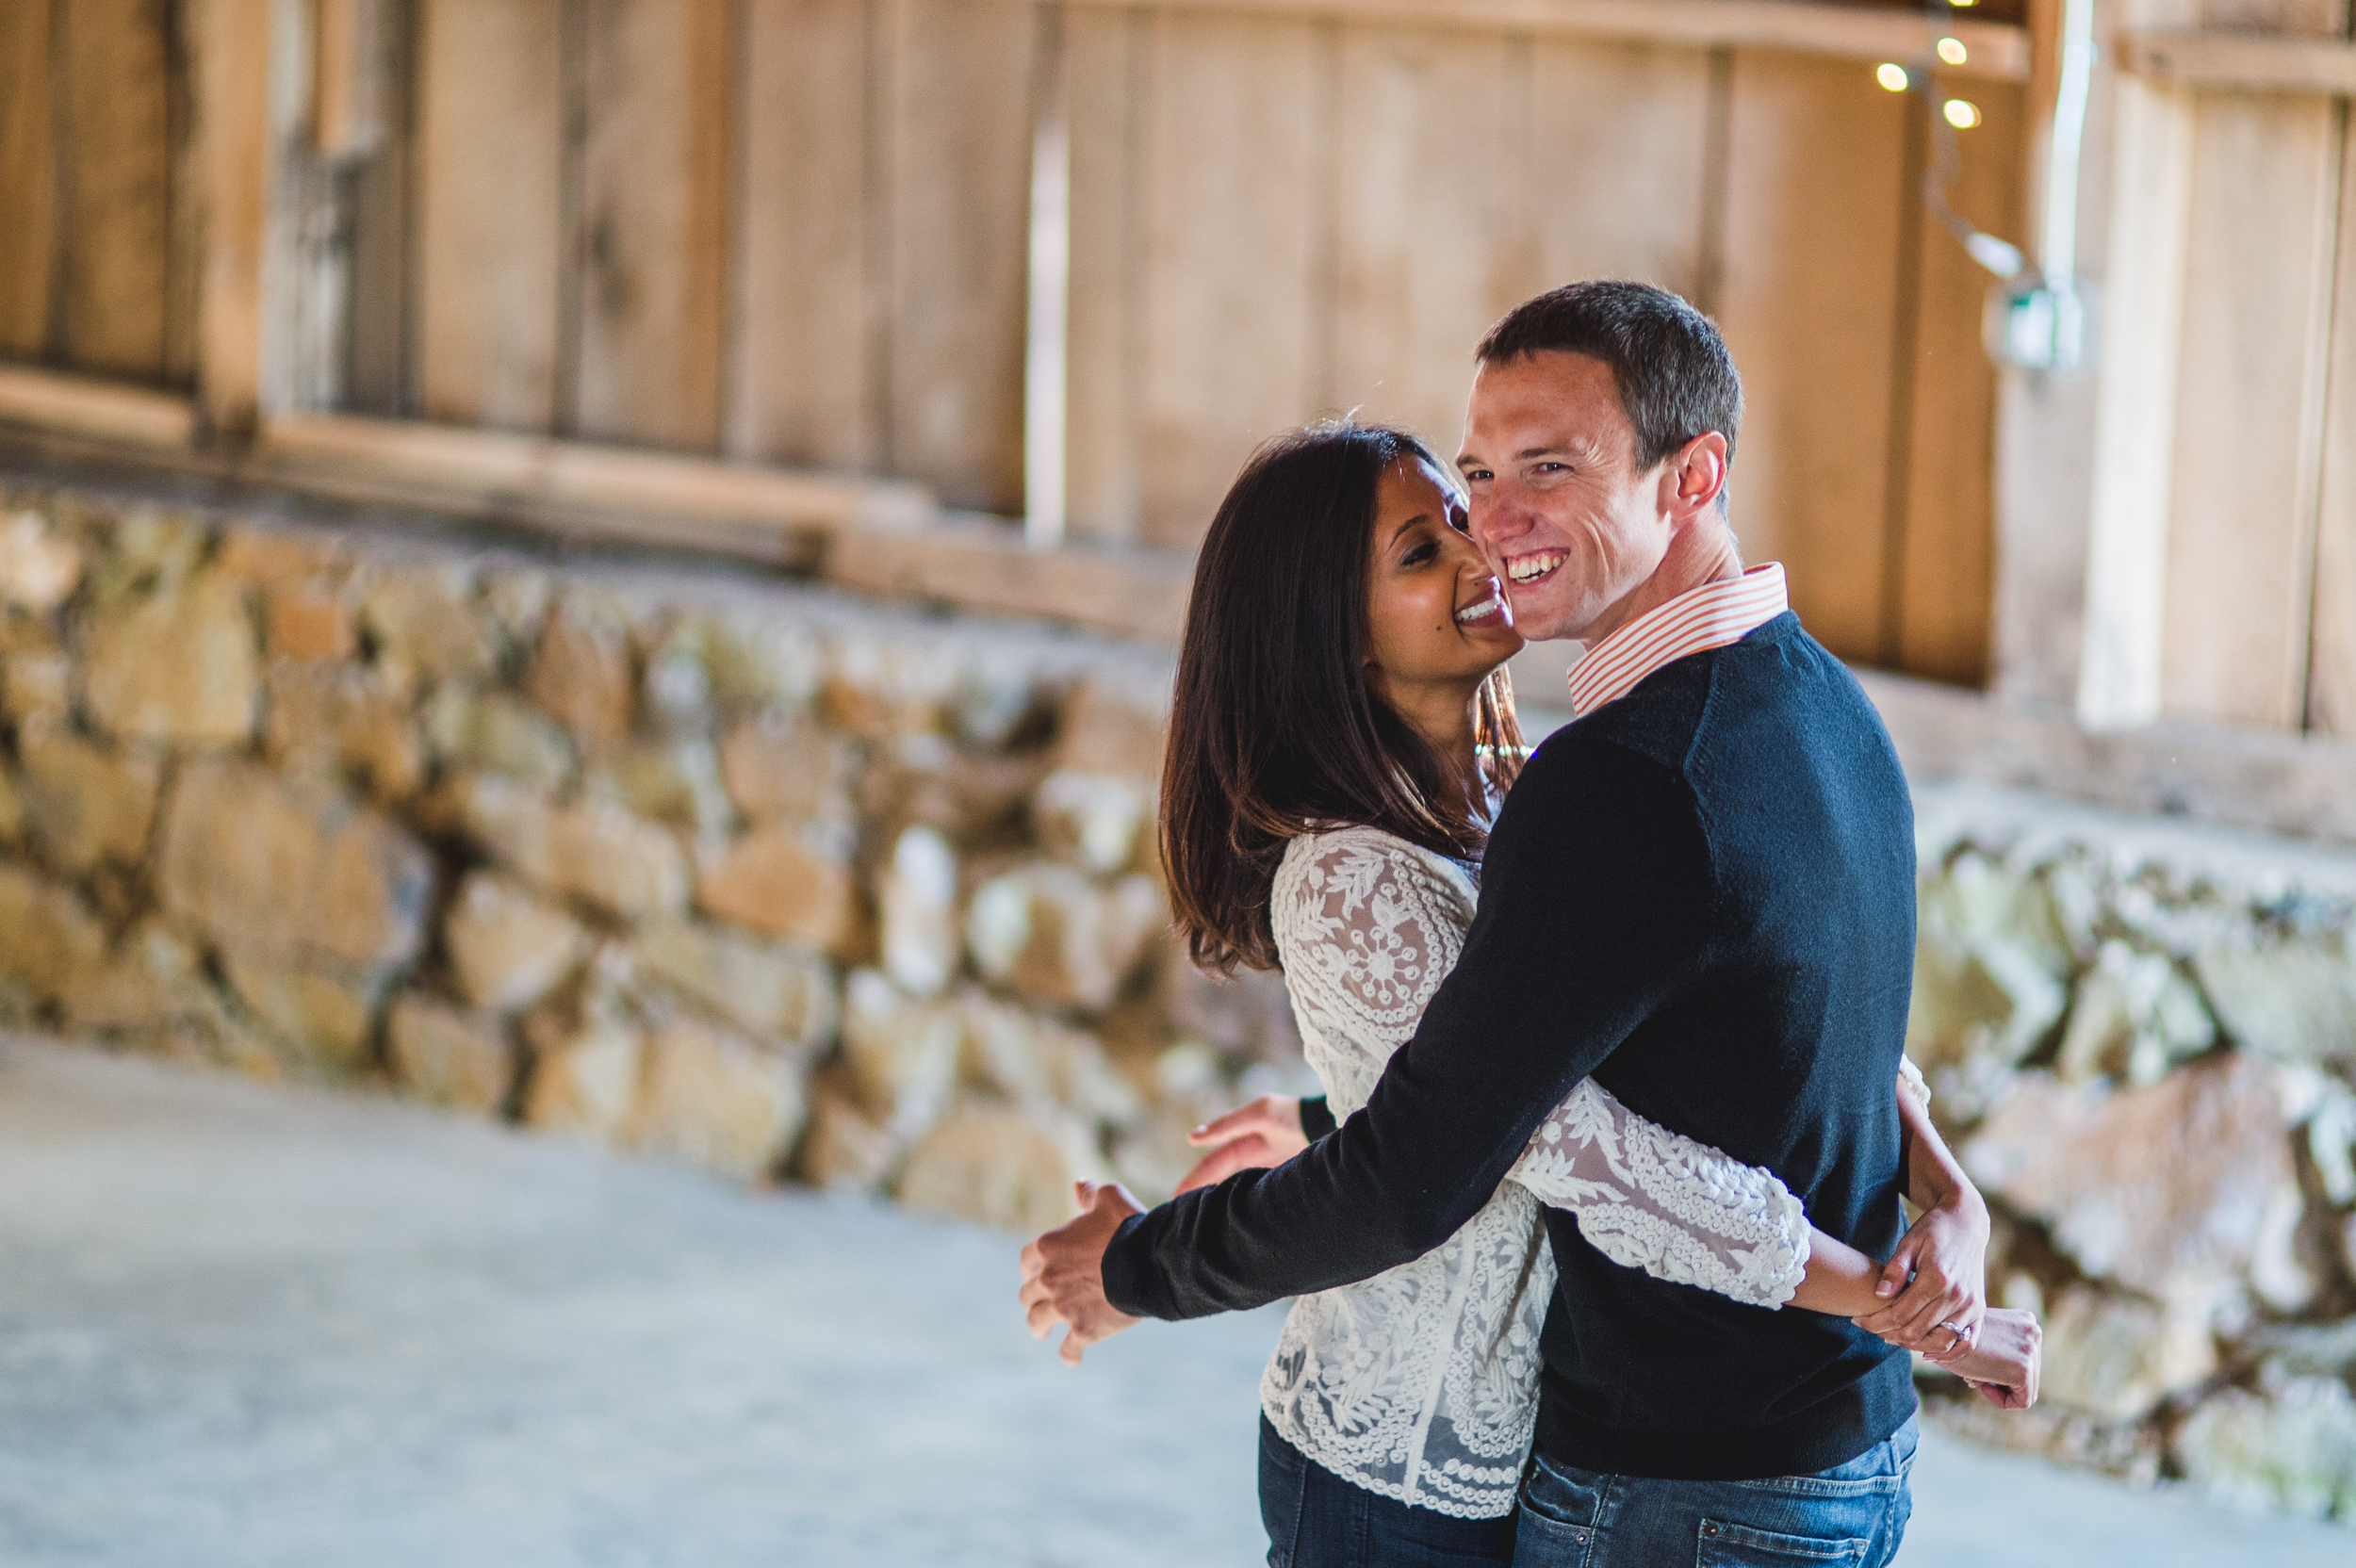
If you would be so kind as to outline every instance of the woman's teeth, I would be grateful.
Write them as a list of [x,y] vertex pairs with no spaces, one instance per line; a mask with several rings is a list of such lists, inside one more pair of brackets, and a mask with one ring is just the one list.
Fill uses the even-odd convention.
[[1540,552],[1515,559],[1509,563],[1507,574],[1511,581],[1517,585],[1533,581],[1559,567],[1568,558],[1565,552]]
[[1494,618],[1503,612],[1504,606],[1501,600],[1493,593],[1490,596],[1454,612],[1454,618],[1458,624],[1470,624]]

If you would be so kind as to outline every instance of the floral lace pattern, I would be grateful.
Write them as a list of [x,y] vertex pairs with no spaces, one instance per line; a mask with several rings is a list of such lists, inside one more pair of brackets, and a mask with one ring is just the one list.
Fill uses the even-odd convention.
[[[1262,1382],[1263,1408],[1280,1433],[1320,1465],[1374,1493],[1462,1518],[1508,1514],[1535,1421],[1540,1333],[1557,1276],[1539,1214],[1541,1201],[1571,1210],[1587,1238],[1616,1262],[1763,1306],[1788,1301],[1807,1260],[1808,1229],[1800,1202],[1773,1176],[1635,1117],[1600,1087],[1585,1082],[1546,1120],[1506,1184],[1468,1223],[1433,1252],[1362,1282],[1297,1298]],[[1274,880],[1272,923],[1306,1054],[1340,1119],[1362,1108],[1393,1053],[1411,1037],[1432,994],[1457,961],[1477,897],[1466,869],[1373,828],[1347,827],[1294,841]]]

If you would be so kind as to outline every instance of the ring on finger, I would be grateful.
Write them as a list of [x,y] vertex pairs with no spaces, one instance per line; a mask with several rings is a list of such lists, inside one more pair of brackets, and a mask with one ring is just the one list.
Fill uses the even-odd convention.
[[1977,1326],[1960,1327],[1951,1322],[1937,1324],[1936,1329],[1946,1331],[1951,1336],[1951,1344],[1944,1352],[1928,1356],[1934,1362],[1945,1362],[1954,1360],[1972,1348],[1975,1338]]

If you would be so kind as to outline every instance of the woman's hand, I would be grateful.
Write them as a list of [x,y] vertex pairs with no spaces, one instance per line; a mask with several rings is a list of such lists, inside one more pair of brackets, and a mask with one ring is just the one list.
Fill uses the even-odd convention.
[[1984,1266],[1989,1238],[1989,1221],[1985,1203],[1968,1183],[1951,1190],[1939,1204],[1922,1212],[1885,1266],[1875,1287],[1875,1295],[1891,1298],[1888,1306],[1854,1319],[1857,1325],[1901,1348],[1935,1356],[1952,1348],[1955,1330],[1968,1336],[1988,1313]]
[[1296,1097],[1267,1095],[1188,1134],[1189,1144],[1211,1151],[1187,1172],[1175,1190],[1178,1195],[1216,1184],[1239,1169],[1278,1167],[1308,1146],[1301,1125],[1300,1100]]
[[2025,1410],[2036,1403],[2041,1368],[2041,1330],[2033,1313],[2011,1309],[1990,1309],[1984,1315],[1974,1346],[1950,1360],[1932,1358],[1935,1364],[1972,1382],[1985,1397],[2003,1410]]

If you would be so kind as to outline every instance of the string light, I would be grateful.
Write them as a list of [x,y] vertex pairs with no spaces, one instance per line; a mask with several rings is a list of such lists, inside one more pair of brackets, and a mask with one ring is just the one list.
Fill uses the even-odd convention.
[[1946,37],[1939,40],[1936,48],[1939,58],[1949,65],[1959,66],[1967,62],[1969,53],[1961,41],[1953,37]]
[[1948,122],[1957,129],[1969,129],[1976,127],[1982,123],[1983,117],[1980,110],[1971,102],[1959,99],[1948,99],[1944,106],[1944,115]]
[[1886,62],[1876,67],[1875,75],[1881,87],[1891,92],[1906,91],[1910,84],[1908,74],[1905,67],[1895,63]]

